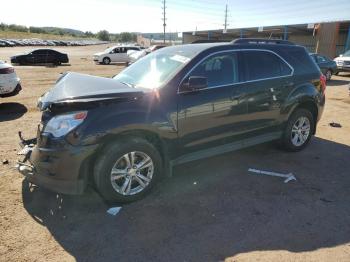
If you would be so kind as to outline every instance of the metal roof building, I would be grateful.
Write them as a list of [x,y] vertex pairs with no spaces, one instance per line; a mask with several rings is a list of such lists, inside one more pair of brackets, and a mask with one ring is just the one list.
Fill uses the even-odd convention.
[[262,27],[228,29],[224,34],[223,29],[217,30],[213,30],[190,32],[183,32],[183,43],[191,43],[195,41],[230,41],[237,38],[261,38],[284,39],[307,47],[310,52],[314,52],[322,54],[332,58],[350,49],[350,21],[340,21],[338,22],[333,22],[309,24],[302,24]]

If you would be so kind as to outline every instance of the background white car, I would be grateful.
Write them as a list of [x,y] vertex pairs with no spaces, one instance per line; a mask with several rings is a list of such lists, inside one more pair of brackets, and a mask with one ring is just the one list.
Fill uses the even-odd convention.
[[336,62],[337,66],[337,73],[342,72],[350,72],[350,50],[349,50],[342,54],[338,57],[337,57],[333,60]]
[[1,61],[0,62],[0,97],[6,97],[13,96],[18,94],[22,88],[21,87],[20,80],[17,76],[16,74],[13,66]]
[[102,52],[94,54],[93,59],[96,63],[109,64],[113,62],[116,63],[129,63],[130,61],[129,57],[126,53],[131,50],[140,51],[140,47],[134,46],[114,46],[109,48],[108,48]]

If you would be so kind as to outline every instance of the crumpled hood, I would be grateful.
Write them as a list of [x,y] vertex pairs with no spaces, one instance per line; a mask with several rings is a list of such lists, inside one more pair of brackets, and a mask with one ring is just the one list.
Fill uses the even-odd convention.
[[53,103],[60,103],[87,102],[112,99],[137,97],[143,94],[145,90],[137,88],[131,87],[116,80],[109,78],[100,77],[77,73],[68,72],[61,76],[53,87],[39,99],[38,106],[40,110],[44,110]]

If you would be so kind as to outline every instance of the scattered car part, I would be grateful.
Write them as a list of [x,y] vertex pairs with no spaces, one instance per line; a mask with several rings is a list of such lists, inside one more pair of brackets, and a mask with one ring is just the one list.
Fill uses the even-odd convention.
[[288,183],[289,181],[294,180],[296,181],[296,178],[292,173],[284,174],[268,171],[259,170],[257,169],[249,168],[248,171],[259,175],[266,175],[270,176],[281,177],[285,179],[284,182],[284,183]]
[[108,209],[107,212],[109,214],[115,216],[118,214],[122,207],[112,207]]
[[332,122],[328,124],[332,127],[338,128],[341,128],[342,126],[340,123]]

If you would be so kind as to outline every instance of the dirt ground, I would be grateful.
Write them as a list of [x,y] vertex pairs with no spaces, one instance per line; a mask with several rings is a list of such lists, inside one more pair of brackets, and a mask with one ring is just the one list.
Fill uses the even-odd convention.
[[[112,216],[106,213],[109,207],[91,188],[83,196],[71,196],[59,195],[37,187],[32,188],[13,167],[17,158],[18,142],[17,132],[22,130],[26,137],[34,136],[40,114],[35,107],[38,97],[54,84],[60,72],[74,71],[110,77],[118,73],[124,66],[118,65],[95,65],[92,61],[92,55],[106,46],[64,47],[56,49],[69,53],[71,65],[56,67],[34,66],[17,66],[16,71],[22,80],[23,91],[17,96],[0,100],[0,160],[8,159],[10,164],[0,166],[0,261],[244,261],[350,261],[350,99],[347,86],[350,82],[350,74],[335,75],[327,86],[327,104],[316,134],[308,148],[298,153],[287,153],[279,150],[272,144],[266,144],[177,167],[173,177],[162,182],[151,194],[141,201],[123,206],[119,214]],[[292,172],[299,181],[286,184],[279,178],[252,175],[247,172],[248,167],[287,173]],[[0,59],[8,60],[10,56],[29,49],[22,47],[0,49]],[[341,129],[328,126],[331,121],[341,123]]]

